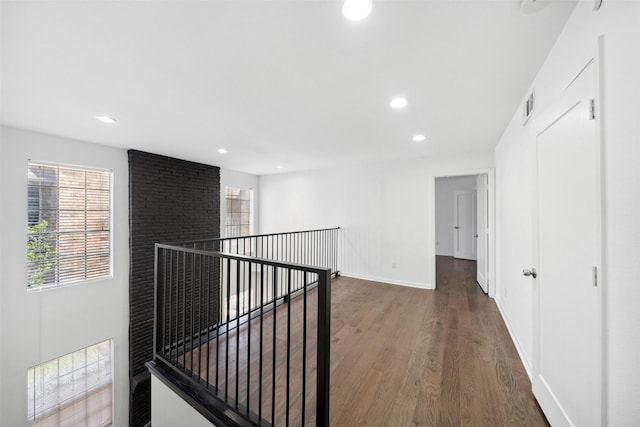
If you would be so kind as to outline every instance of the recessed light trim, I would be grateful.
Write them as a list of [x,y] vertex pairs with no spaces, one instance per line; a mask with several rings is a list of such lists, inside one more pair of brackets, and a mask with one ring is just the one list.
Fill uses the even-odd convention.
[[406,98],[402,97],[397,97],[393,99],[392,99],[390,103],[390,106],[395,109],[399,109],[404,108],[408,105],[408,102]]
[[95,118],[103,123],[108,124],[114,124],[118,121],[116,119],[110,116],[106,115],[97,115],[99,116],[95,116]]
[[283,166],[281,165],[277,165],[276,168],[279,169],[283,169]]
[[216,151],[221,154],[226,154],[228,151],[224,148],[220,148]]
[[346,19],[353,21],[358,21],[362,20],[367,17],[370,13],[372,9],[372,0],[345,0],[343,5],[342,12]]
[[412,139],[415,142],[421,142],[425,140],[426,139],[425,135],[421,134],[417,134],[413,136]]

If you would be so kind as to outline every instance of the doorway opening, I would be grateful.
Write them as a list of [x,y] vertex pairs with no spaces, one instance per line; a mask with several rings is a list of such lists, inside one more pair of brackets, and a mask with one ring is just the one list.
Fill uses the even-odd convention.
[[[435,259],[434,266],[437,270],[439,265],[446,265],[465,270],[467,274],[473,275],[476,282],[485,294],[489,294],[489,275],[490,245],[489,232],[490,228],[489,177],[488,172],[470,175],[434,177],[434,213]],[[435,282],[445,280],[436,272]]]

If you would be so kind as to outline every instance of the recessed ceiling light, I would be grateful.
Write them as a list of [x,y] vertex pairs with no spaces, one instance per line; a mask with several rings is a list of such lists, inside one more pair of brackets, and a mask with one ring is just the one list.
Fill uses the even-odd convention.
[[107,124],[112,124],[116,123],[117,120],[115,118],[105,115],[98,115],[100,116],[96,116],[95,118],[100,121]]
[[412,139],[413,141],[418,142],[424,141],[426,139],[425,135],[421,134],[417,134],[412,137]]
[[283,169],[283,166],[281,165],[277,165],[276,168],[279,169]]
[[390,105],[392,108],[397,109],[403,108],[407,106],[408,102],[406,98],[400,97],[398,97],[391,100]]
[[342,11],[344,16],[349,20],[354,21],[358,21],[363,19],[367,17],[370,13],[372,9],[372,0],[345,0],[343,6]]
[[221,154],[226,154],[228,151],[224,148],[220,148],[216,151]]

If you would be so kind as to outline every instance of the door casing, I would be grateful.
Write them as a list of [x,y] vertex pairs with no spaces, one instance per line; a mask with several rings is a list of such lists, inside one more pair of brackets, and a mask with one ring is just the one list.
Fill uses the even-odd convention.
[[488,294],[487,283],[488,247],[488,240],[486,234],[488,216],[487,207],[488,207],[487,200],[487,184],[488,176],[485,174],[478,175],[476,185],[476,202],[477,212],[476,216],[477,220],[476,231],[477,236],[476,240],[477,246],[477,263],[476,280],[484,292]]
[[435,174],[427,177],[427,195],[429,202],[428,227],[429,233],[427,237],[427,244],[430,249],[427,261],[427,265],[429,273],[429,278],[428,289],[436,289],[436,247],[435,200],[435,182],[437,178],[487,174],[487,211],[488,215],[486,235],[488,242],[487,244],[488,250],[487,256],[489,261],[487,264],[488,269],[487,280],[488,295],[495,299],[495,282],[496,278],[495,269],[495,168],[482,168],[484,169],[462,170],[453,170]]

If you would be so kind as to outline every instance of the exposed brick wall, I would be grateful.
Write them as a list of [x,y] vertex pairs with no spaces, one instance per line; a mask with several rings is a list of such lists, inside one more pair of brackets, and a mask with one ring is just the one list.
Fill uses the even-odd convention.
[[154,244],[187,240],[215,238],[219,237],[220,221],[220,169],[215,167],[129,149],[130,245],[130,381],[131,386],[130,405],[130,426],[142,426],[150,420],[150,382],[144,363],[152,359],[153,351],[154,269]]

